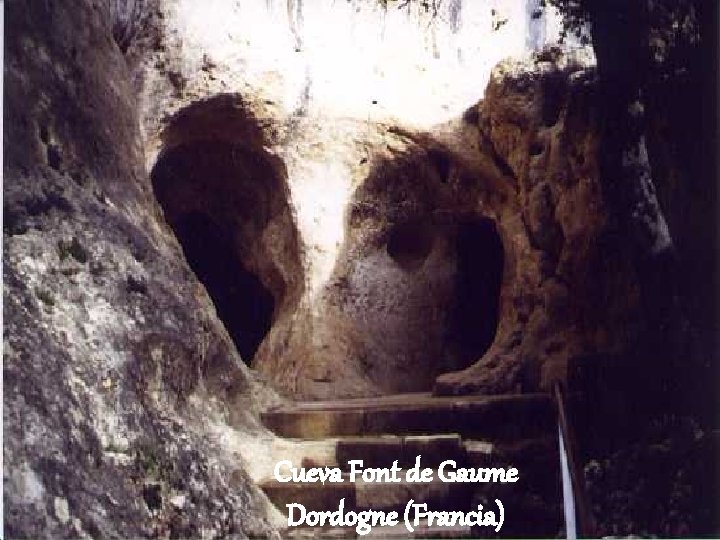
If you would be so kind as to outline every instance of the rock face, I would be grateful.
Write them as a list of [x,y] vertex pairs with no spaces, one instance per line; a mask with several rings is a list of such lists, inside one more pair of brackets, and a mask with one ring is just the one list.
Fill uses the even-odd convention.
[[4,520],[7,537],[47,538],[80,537],[122,538],[159,536],[196,537],[239,536],[269,532],[267,501],[248,478],[236,453],[214,433],[241,433],[248,439],[261,430],[253,413],[264,395],[272,398],[243,364],[204,291],[185,262],[179,245],[161,217],[144,165],[135,97],[126,63],[110,32],[108,13],[93,2],[12,2],[5,4],[8,29],[5,60],[4,269]]
[[[586,103],[568,104],[570,94],[584,100],[579,90],[570,91],[569,77],[584,68],[559,56],[545,61],[546,74],[535,76],[536,65],[525,67],[527,83],[498,72],[492,82],[480,124],[473,106],[466,116],[434,125],[411,121],[401,107],[383,108],[393,97],[380,89],[377,98],[360,106],[350,87],[347,104],[323,92],[325,62],[312,29],[321,15],[335,14],[356,33],[357,46],[367,46],[359,29],[379,13],[365,7],[346,20],[343,9],[279,16],[275,5],[256,10],[219,2],[201,13],[185,2],[162,5],[126,51],[140,91],[142,129],[155,193],[196,274],[201,277],[245,361],[270,378],[284,393],[309,398],[362,396],[431,389],[437,375],[466,368],[485,355],[494,369],[470,376],[477,383],[441,383],[440,392],[494,391],[539,387],[541,366],[551,357],[560,366],[576,352],[615,347],[613,329],[567,328],[578,309],[593,318],[585,290],[576,302],[570,289],[588,277],[587,255],[602,231],[603,209],[595,172],[591,113],[581,112]],[[296,61],[307,65],[307,91],[295,94],[292,71],[278,70],[289,61],[283,45],[282,23],[300,42]],[[203,229],[221,232],[226,259],[214,259],[207,253],[192,255],[194,244],[210,245],[194,237]],[[265,22],[268,17],[282,24],[275,42],[253,32],[247,21]],[[232,276],[209,276],[207,268],[234,267],[246,278],[235,292],[228,293]],[[571,170],[564,153],[576,130],[584,141],[572,150],[585,162]],[[208,34],[202,25],[221,11],[228,34]],[[458,106],[454,93],[440,109],[452,110]],[[596,222],[577,218],[589,207]],[[430,111],[438,105],[425,95]],[[237,299],[220,306],[219,298]],[[440,46],[440,56],[453,52]],[[381,60],[375,69],[388,68]]]
[[594,94],[594,68],[579,56],[550,49],[526,61],[508,61],[500,64],[494,71],[480,110],[479,129],[487,150],[499,161],[514,192],[511,203],[497,207],[498,221],[509,253],[503,290],[500,328],[492,350],[466,371],[441,377],[436,387],[439,392],[506,392],[519,384],[528,389],[543,386],[555,378],[562,379],[569,360],[587,355],[612,355],[625,350],[639,331],[637,279],[620,232],[608,211],[598,173],[597,101]]
[[[4,310],[5,524],[12,537],[215,537],[271,534],[276,515],[254,483],[257,462],[267,467],[273,438],[258,422],[257,412],[287,396],[317,399],[428,391],[445,394],[530,392],[567,377],[567,365],[578,359],[627,355],[647,330],[636,269],[621,228],[608,210],[598,171],[598,110],[594,67],[582,52],[551,49],[489,68],[497,59],[462,43],[472,25],[521,52],[529,35],[535,46],[549,27],[526,29],[475,2],[449,1],[444,26],[421,32],[422,11],[386,12],[351,2],[330,12],[332,3],[159,0],[49,2],[8,0],[5,77]],[[390,44],[379,29],[410,31],[422,50],[410,68],[392,54],[367,60]],[[318,24],[327,13],[337,13],[338,45],[348,40],[367,54],[354,63],[327,51],[328,27]],[[669,223],[675,228],[685,208],[676,204]],[[477,86],[490,78],[483,101]],[[449,73],[439,68],[449,55]]]
[[[425,127],[384,112],[365,120],[354,105],[343,108],[315,88],[300,105],[281,97],[291,78],[276,67],[286,56],[282,48],[256,58],[258,44],[272,45],[250,32],[247,45],[236,45],[239,30],[213,37],[200,25],[221,12],[234,21],[240,7],[220,2],[200,13],[187,3],[112,3],[108,18],[128,64],[115,74],[131,101],[130,79],[139,99],[140,140],[130,115],[120,138],[130,141],[120,163],[133,165],[132,197],[114,181],[95,192],[101,205],[115,194],[136,213],[144,252],[160,250],[148,235],[161,235],[175,250],[165,260],[186,260],[205,287],[240,356],[287,394],[311,398],[362,396],[431,389],[439,375],[452,371],[434,386],[439,393],[496,392],[541,388],[545,368],[561,373],[568,359],[581,354],[608,353],[625,347],[624,329],[633,318],[633,276],[612,237],[597,176],[592,73],[587,61],[552,51],[523,63],[503,63],[493,73],[484,102],[456,120]],[[83,163],[98,156],[70,158],[49,122],[38,130],[49,168],[72,175],[81,188],[87,173]],[[124,270],[130,293],[145,296],[154,279],[174,283],[165,273]],[[322,73],[322,59],[308,41],[312,35],[308,18],[304,35],[312,82]],[[59,254],[69,261],[76,244],[86,251],[89,239],[65,231]],[[9,231],[28,229],[22,204],[9,203]],[[602,298],[623,298],[619,305],[596,306]],[[355,26],[378,13],[360,11]],[[79,74],[64,74],[70,87]],[[204,290],[192,293],[207,302]]]

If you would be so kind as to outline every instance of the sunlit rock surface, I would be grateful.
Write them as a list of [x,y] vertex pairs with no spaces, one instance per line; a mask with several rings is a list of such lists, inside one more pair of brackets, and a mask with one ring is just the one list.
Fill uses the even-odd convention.
[[[292,395],[311,397],[363,395],[430,389],[437,374],[464,368],[479,359],[493,341],[501,298],[500,288],[510,232],[497,224],[500,204],[514,205],[511,183],[481,144],[474,114],[493,67],[502,57],[521,54],[557,40],[559,21],[553,11],[540,12],[533,2],[446,2],[436,12],[414,5],[400,9],[367,2],[215,2],[165,2],[128,52],[140,90],[149,171],[178,148],[207,144],[236,145],[274,164],[292,218],[279,228],[266,227],[258,236],[296,235],[297,249],[274,249],[264,270],[255,265],[256,250],[237,237],[237,257],[245,268],[254,267],[263,289],[274,292],[270,329],[252,357],[244,359]],[[485,222],[487,251],[463,241],[463,231]],[[187,213],[187,208],[167,208],[166,215]],[[292,276],[277,279],[284,272],[272,269],[295,268]],[[179,171],[176,185],[187,185],[188,179]]]
[[271,0],[267,2],[214,0],[198,3],[190,0],[168,3],[169,26],[183,42],[184,74],[192,79],[205,60],[229,67],[250,88],[261,90],[287,113],[325,114],[374,121],[391,119],[414,125],[429,126],[455,117],[482,96],[492,68],[502,58],[518,55],[558,40],[559,18],[551,8],[546,13],[538,10],[538,2],[501,0],[429,2],[426,8],[419,2],[400,3],[351,0],[347,2],[290,0]]

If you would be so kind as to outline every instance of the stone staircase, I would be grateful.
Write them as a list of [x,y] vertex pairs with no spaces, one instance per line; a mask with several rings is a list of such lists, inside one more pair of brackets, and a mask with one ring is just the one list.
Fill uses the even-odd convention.
[[[270,410],[261,415],[264,424],[279,436],[298,440],[304,450],[294,456],[293,467],[340,467],[346,476],[344,483],[282,483],[271,477],[259,483],[273,503],[286,515],[286,503],[302,503],[308,511],[337,510],[340,499],[345,499],[345,510],[397,510],[401,521],[399,527],[373,528],[370,537],[457,538],[498,536],[491,527],[419,527],[412,536],[402,523],[403,510],[409,499],[427,503],[430,510],[472,510],[482,503],[486,510],[498,510],[493,500],[500,499],[505,507],[505,522],[499,534],[503,537],[556,536],[563,531],[556,416],[552,400],[545,394],[443,397],[417,393],[368,398],[299,403]],[[393,482],[389,483],[349,482],[348,460],[363,460],[363,468],[390,468],[396,459],[403,470],[413,467],[417,455],[422,455],[421,467],[436,468],[442,461],[453,459],[459,467],[517,467],[520,481],[513,483],[448,483],[439,481],[436,470],[430,483]],[[356,537],[355,529],[297,527],[286,530],[286,537]]]

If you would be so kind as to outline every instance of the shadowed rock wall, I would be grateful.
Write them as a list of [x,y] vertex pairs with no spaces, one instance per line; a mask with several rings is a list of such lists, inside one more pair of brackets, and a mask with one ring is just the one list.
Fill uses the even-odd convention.
[[608,209],[598,168],[598,109],[594,68],[580,57],[551,49],[522,61],[506,61],[496,67],[480,108],[478,127],[486,149],[495,157],[513,191],[512,202],[501,207],[500,227],[506,239],[513,238],[513,248],[506,247],[510,260],[500,324],[502,331],[492,350],[466,372],[441,377],[436,388],[441,392],[503,392],[541,387],[554,378],[564,379],[568,361],[593,354],[618,354],[633,346],[643,330],[638,283],[625,235]]
[[4,524],[7,537],[96,537],[113,538],[261,534],[269,530],[267,500],[250,481],[239,458],[215,434],[241,433],[248,438],[261,430],[254,415],[262,396],[271,397],[244,367],[206,295],[185,262],[181,249],[160,216],[146,172],[137,116],[138,107],[128,68],[111,32],[108,13],[94,2],[8,1],[6,7],[4,182]]

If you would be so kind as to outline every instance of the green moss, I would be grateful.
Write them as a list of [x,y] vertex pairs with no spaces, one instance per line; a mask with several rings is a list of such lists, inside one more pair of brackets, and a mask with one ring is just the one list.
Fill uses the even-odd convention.
[[174,469],[173,465],[161,452],[162,448],[159,448],[148,441],[142,441],[136,447],[134,452],[136,469],[140,472],[141,476],[146,479],[160,480],[167,481],[172,475]]
[[139,467],[145,476],[159,479],[161,471],[160,460],[156,453],[147,447],[136,454],[136,462]]

